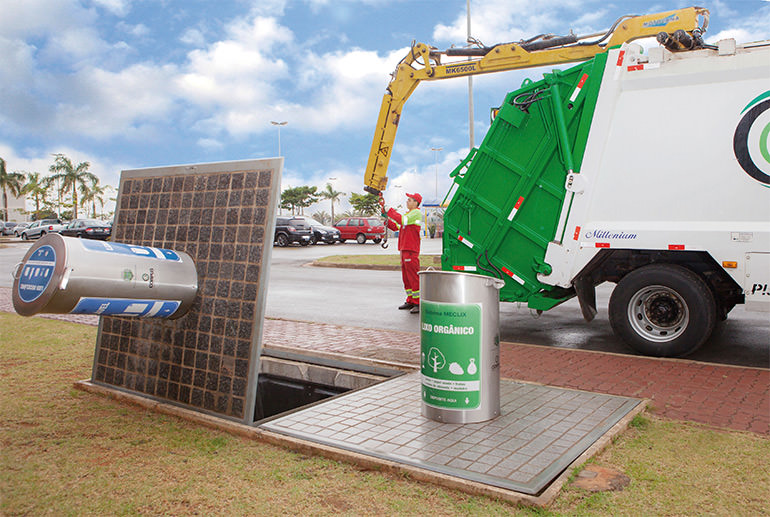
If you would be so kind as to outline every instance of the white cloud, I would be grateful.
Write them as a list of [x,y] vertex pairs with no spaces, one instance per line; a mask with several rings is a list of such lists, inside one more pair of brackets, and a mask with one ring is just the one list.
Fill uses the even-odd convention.
[[163,120],[167,117],[174,105],[174,98],[170,88],[170,84],[177,71],[173,65],[158,67],[136,64],[118,72],[111,72],[95,68],[84,69],[70,79],[71,84],[64,84],[71,93],[70,98],[58,105],[53,124],[62,132],[73,131],[93,138],[104,139],[129,132],[145,122]]
[[344,127],[355,127],[363,123],[372,124],[376,119],[381,99],[389,80],[389,74],[407,50],[401,49],[381,57],[377,52],[353,49],[349,51],[330,53],[318,56],[311,54],[303,61],[298,86],[300,90],[313,93],[309,98],[313,101],[308,105],[295,107],[298,111],[295,115],[303,120],[303,124],[312,131],[327,132]]
[[99,6],[114,15],[121,17],[127,15],[130,10],[131,6],[131,0],[91,0],[94,4]]
[[143,38],[149,36],[151,31],[150,31],[149,27],[142,23],[136,24],[128,24],[124,22],[120,22],[115,26],[120,30],[132,36],[139,38]]
[[203,47],[206,42],[205,37],[202,31],[196,28],[188,28],[183,34],[180,38],[181,42],[187,45],[195,47]]
[[746,18],[739,20],[731,26],[713,35],[707,34],[706,40],[711,43],[715,43],[720,40],[730,38],[734,38],[739,44],[766,40],[770,39],[770,6],[758,9],[752,17]]
[[276,88],[277,83],[289,76],[288,65],[280,58],[271,55],[276,46],[291,45],[294,36],[287,28],[280,25],[272,18],[257,17],[249,21],[238,21],[228,28],[228,39],[216,42],[206,48],[191,51],[183,71],[174,81],[181,96],[195,106],[214,114],[201,122],[199,126],[237,135],[253,132],[255,118],[270,118],[266,113],[270,105],[281,104],[280,95]]
[[96,19],[96,13],[82,7],[80,2],[76,0],[23,0],[25,1],[4,2],[0,19],[0,35],[7,37],[43,36],[65,30],[70,27],[79,27],[90,26]]
[[[471,35],[489,46],[508,41],[516,41],[545,32],[562,31],[566,33],[572,26],[570,21],[582,16],[581,24],[585,24],[592,19],[586,16],[584,10],[576,8],[586,2],[553,0],[540,0],[536,5],[526,0],[485,0],[485,2],[471,2]],[[463,8],[453,23],[448,25],[438,24],[434,29],[433,37],[435,42],[444,42],[461,45],[465,42],[467,34],[467,12]],[[564,10],[571,14],[565,19]]]

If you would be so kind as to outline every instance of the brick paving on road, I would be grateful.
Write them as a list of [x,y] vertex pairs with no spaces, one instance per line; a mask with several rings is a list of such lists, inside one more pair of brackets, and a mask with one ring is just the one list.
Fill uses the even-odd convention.
[[[718,427],[770,435],[770,369],[728,366],[677,359],[664,359],[512,343],[501,343],[501,377],[559,387],[632,397],[650,399],[653,412],[666,418],[696,422]],[[419,334],[413,333],[342,326],[320,323],[267,319],[264,324],[263,347],[290,348],[307,354],[318,353],[342,355],[418,367],[420,354]],[[98,323],[97,316],[45,315],[58,319],[93,325]],[[9,289],[0,287],[0,311],[13,312]]]

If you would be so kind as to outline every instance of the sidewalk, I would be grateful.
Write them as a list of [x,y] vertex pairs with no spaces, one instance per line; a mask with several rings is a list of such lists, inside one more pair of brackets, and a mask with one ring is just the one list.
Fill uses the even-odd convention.
[[[651,399],[652,412],[667,418],[697,422],[717,427],[770,435],[770,370],[699,363],[681,359],[661,359],[501,342],[501,377],[547,385],[630,397]],[[347,327],[320,323],[265,319],[262,345],[267,348],[295,349],[300,352],[342,355],[418,367],[420,351],[419,335],[405,332]],[[46,315],[51,318],[93,325],[98,324],[98,317],[91,316]],[[13,312],[9,289],[0,287],[0,311]]]

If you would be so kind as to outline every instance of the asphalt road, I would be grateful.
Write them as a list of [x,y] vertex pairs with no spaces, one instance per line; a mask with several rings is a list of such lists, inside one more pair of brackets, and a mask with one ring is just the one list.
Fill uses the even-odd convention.
[[[273,248],[266,308],[266,317],[413,332],[418,332],[419,317],[397,309],[404,299],[400,272],[312,267],[310,263],[318,258],[338,254],[360,254],[397,253],[394,242],[387,251],[371,243],[361,245],[349,242],[344,244],[299,247]],[[598,316],[590,323],[584,322],[576,300],[571,300],[537,317],[525,306],[503,302],[500,307],[501,340],[505,341],[626,354],[635,353],[612,333],[607,316],[607,304],[613,285],[605,284],[597,289]],[[747,312],[741,305],[731,311],[727,321],[722,323],[709,341],[687,359],[698,361],[770,368],[770,316],[766,313]],[[22,259],[30,244],[18,242],[0,247],[0,287],[12,287],[11,270]],[[424,241],[422,252],[428,254],[440,254],[441,244],[439,239]]]

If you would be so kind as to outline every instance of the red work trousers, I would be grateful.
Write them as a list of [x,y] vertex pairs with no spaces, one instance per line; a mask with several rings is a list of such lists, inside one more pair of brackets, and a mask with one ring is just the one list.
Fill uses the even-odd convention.
[[420,298],[419,278],[418,274],[420,267],[419,252],[403,250],[400,252],[401,260],[402,277],[407,297],[405,301],[419,306]]

